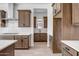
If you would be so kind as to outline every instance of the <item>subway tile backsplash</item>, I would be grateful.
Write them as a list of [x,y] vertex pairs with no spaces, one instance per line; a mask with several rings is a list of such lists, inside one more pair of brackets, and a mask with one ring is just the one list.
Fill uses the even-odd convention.
[[0,33],[25,33],[30,32],[31,34],[31,27],[18,27],[18,21],[8,21],[7,26],[8,27],[1,27],[0,29]]

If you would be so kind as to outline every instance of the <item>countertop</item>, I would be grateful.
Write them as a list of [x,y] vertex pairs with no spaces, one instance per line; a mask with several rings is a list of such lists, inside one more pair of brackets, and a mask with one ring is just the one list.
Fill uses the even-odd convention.
[[7,35],[31,35],[31,33],[1,33],[0,35],[4,36]]
[[61,42],[67,45],[75,50],[79,52],[79,40],[62,40]]
[[13,44],[17,42],[17,40],[0,40],[0,51],[4,49]]

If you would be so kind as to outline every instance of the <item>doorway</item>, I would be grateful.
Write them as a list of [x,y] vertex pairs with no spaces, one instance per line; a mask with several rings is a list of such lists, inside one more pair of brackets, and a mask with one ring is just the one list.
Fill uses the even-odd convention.
[[47,9],[39,8],[34,8],[34,18],[33,16],[34,22],[34,42],[36,43],[43,42],[41,43],[45,42],[44,43],[46,42],[47,45],[47,36],[48,38],[47,33],[47,27],[48,29],[47,22],[48,21],[47,18],[48,20],[47,15]]

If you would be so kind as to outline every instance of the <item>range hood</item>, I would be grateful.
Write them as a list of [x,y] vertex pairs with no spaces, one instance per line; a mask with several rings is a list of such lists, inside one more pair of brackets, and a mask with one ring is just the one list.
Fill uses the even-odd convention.
[[7,17],[6,18],[2,18],[2,20],[18,20],[16,19],[15,18],[15,14],[14,16],[15,10],[15,4],[13,3],[8,3],[7,8],[8,6],[7,11]]
[[14,16],[15,12],[15,3],[8,3],[8,12],[7,10],[8,15],[7,18],[3,18],[3,20],[18,20],[16,19],[15,18],[15,14]]

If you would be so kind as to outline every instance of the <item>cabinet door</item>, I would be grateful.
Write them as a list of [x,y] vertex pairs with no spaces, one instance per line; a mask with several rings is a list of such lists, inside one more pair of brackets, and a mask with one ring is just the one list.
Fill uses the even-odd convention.
[[39,42],[40,37],[39,39],[39,33],[34,33],[34,40],[35,42]]
[[25,27],[30,27],[30,12],[26,11],[25,12],[25,18],[24,16],[25,20],[24,18],[25,22],[24,20]]
[[34,28],[36,28],[36,17],[34,17]]
[[6,12],[4,11],[1,12],[1,17],[4,18],[6,17]]
[[3,37],[1,34],[0,39],[7,40],[14,40],[14,36],[13,36],[9,35],[11,36],[7,35],[3,35]]
[[22,42],[22,48],[29,48],[29,36],[24,35],[20,36],[23,38],[21,38],[22,40],[21,44]]
[[41,41],[43,42],[47,42],[47,33],[41,33]]
[[72,3],[72,24],[78,24],[79,26],[79,3]]
[[22,48],[22,40],[20,36],[17,36],[16,35],[15,40],[17,40],[16,45],[15,43],[15,48]]
[[27,48],[28,50],[29,46],[29,38],[25,38],[24,37],[23,41],[22,45],[23,43],[23,48]]
[[1,21],[0,26],[2,27],[6,27],[6,22],[3,18],[7,17],[6,16],[6,12],[4,10],[0,10],[0,23]]
[[19,16],[18,20],[19,24],[18,22],[19,27],[23,27],[25,25],[24,22],[25,16],[25,12],[20,10],[19,12],[18,10],[18,18]]
[[47,28],[47,17],[44,17],[44,28]]
[[29,48],[29,36],[23,35],[19,36],[15,36],[17,37],[15,38],[17,41],[16,45],[15,43],[15,48]]
[[31,11],[25,10],[19,10],[18,14],[19,20],[19,27],[30,27],[30,15]]

